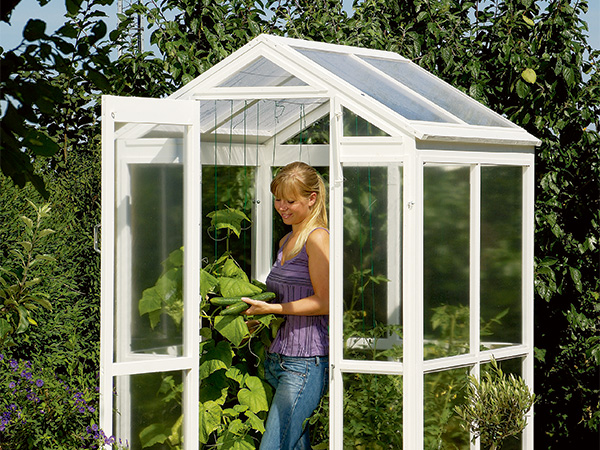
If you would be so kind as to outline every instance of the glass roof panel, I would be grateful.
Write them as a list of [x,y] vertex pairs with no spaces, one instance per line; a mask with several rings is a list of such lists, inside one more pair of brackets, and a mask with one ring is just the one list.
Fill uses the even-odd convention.
[[309,58],[359,89],[366,94],[410,120],[427,121],[445,123],[457,123],[417,98],[405,91],[394,82],[370,69],[350,55],[295,47],[295,49]]
[[266,58],[261,57],[240,71],[225,80],[219,87],[242,87],[265,86],[305,86],[307,84],[301,80]]
[[433,75],[421,69],[409,61],[399,61],[368,57],[359,57],[406,86],[469,124],[474,125],[510,127],[508,123],[502,120],[473,99],[467,98],[458,91],[454,89]]
[[241,137],[250,136],[260,136],[268,138],[276,134],[277,132],[295,121],[307,125],[305,117],[309,112],[318,107],[326,100],[322,99],[263,99],[259,100],[233,100],[201,101],[201,128],[203,133],[211,133],[216,129],[218,134]]

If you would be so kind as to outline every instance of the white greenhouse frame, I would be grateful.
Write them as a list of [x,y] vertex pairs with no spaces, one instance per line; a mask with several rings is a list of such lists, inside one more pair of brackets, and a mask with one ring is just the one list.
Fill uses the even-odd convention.
[[[130,413],[121,410],[121,419],[113,418],[113,390],[119,390],[126,405],[128,375],[180,370],[183,381],[184,450],[198,449],[199,355],[199,303],[201,244],[201,169],[203,165],[249,165],[257,169],[253,216],[253,277],[264,281],[270,269],[272,254],[272,210],[269,190],[272,168],[300,159],[312,165],[329,167],[329,207],[331,236],[330,289],[330,449],[343,450],[343,373],[365,373],[403,376],[403,448],[413,450],[424,448],[424,375],[432,372],[467,367],[477,376],[481,365],[493,359],[522,359],[522,375],[529,387],[533,386],[533,337],[534,151],[540,140],[395,53],[261,35],[164,100],[158,99],[104,96],[102,107],[102,185],[100,425],[107,435],[127,430]],[[127,166],[146,163],[183,165],[184,311],[183,333],[180,344],[160,355],[135,353],[130,347],[129,311],[119,307],[132,283],[122,270],[132,264],[125,206],[128,193]],[[366,361],[345,359],[343,345],[343,273],[344,167],[402,166],[403,181],[390,174],[389,199],[388,266],[402,268],[402,278],[388,289],[388,316],[401,309],[403,331],[403,361]],[[424,220],[423,168],[428,164],[460,165],[470,168],[470,263],[469,268],[470,352],[431,360],[424,360],[423,238]],[[481,168],[489,165],[522,167],[522,231],[521,342],[491,350],[480,349],[480,204]],[[329,115],[329,144],[284,145],[286,141],[322,117]],[[383,131],[387,136],[345,136],[342,121],[345,108]],[[253,115],[246,126],[246,112],[261,102],[277,107],[279,101],[299,102],[271,121]],[[410,73],[419,75],[425,90],[409,85],[394,75],[396,65],[410,66]],[[533,410],[521,442],[523,450],[533,450]],[[336,58],[351,63],[347,73],[336,72]],[[402,113],[403,103],[414,102],[413,117]],[[377,97],[378,89],[388,89],[390,99]],[[245,123],[234,126],[233,118],[243,115]],[[357,68],[364,68],[366,76],[355,78]],[[331,55],[331,67],[326,65],[322,55]],[[427,96],[428,85],[440,95]],[[252,151],[246,151],[246,139],[252,142]],[[372,65],[373,60],[383,61],[379,68]],[[370,83],[380,83],[370,93]],[[232,106],[218,109],[218,102]],[[437,100],[449,96],[446,104]],[[479,441],[470,447],[479,450]]]

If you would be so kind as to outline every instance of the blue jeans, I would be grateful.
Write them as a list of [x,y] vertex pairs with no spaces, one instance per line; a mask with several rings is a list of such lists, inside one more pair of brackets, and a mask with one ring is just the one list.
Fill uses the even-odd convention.
[[328,386],[328,356],[308,357],[293,357],[281,355],[274,353],[268,353],[265,363],[265,379],[276,389],[266,424],[266,430],[261,441],[260,450],[310,450],[309,426],[307,421],[319,404],[321,398]]

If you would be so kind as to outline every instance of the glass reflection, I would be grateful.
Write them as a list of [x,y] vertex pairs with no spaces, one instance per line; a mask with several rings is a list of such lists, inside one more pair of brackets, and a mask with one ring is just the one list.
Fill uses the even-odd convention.
[[[402,360],[402,345],[400,290],[401,269],[399,256],[400,248],[399,240],[401,225],[400,208],[389,207],[401,197],[401,183],[402,169],[398,166],[384,167],[344,167],[344,174],[344,329],[344,357],[350,359],[373,360]],[[396,258],[394,263],[390,263],[390,258]]]
[[403,443],[403,380],[402,376],[393,375],[360,374],[344,374],[343,378],[344,386],[344,405],[343,409],[344,425],[344,432],[343,441],[345,450],[376,449],[403,449]]
[[130,166],[131,189],[130,194],[131,255],[131,351],[141,353],[180,355],[182,340],[183,295],[182,290],[182,265],[177,269],[168,264],[170,260],[180,258],[178,254],[183,244],[183,166],[172,164],[137,164]]
[[452,450],[469,450],[470,433],[462,428],[459,418],[454,411],[455,406],[465,403],[465,395],[469,371],[467,367],[461,369],[449,370],[426,374],[424,378],[424,450],[431,450],[445,449]]
[[427,165],[424,169],[424,332],[425,336],[424,349],[425,360],[469,352],[469,281],[470,259],[470,170],[469,166],[445,165]]
[[521,304],[522,290],[522,171],[520,167],[489,166],[482,167],[481,174],[482,184],[481,207],[481,339],[485,348],[501,347],[522,342],[522,308]]
[[181,447],[183,440],[182,417],[182,372],[163,372],[119,377],[116,379],[115,404],[116,408],[114,419],[116,426],[115,436],[124,443],[127,441],[130,450],[140,450],[144,448],[149,448],[153,450],[165,450]]

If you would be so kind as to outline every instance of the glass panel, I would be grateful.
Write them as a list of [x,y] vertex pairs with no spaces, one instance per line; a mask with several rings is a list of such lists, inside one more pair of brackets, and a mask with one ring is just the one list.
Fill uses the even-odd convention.
[[469,352],[469,282],[470,254],[469,250],[470,238],[470,170],[469,166],[427,164],[424,169],[424,352],[425,359],[430,359]]
[[[498,365],[505,375],[510,376],[511,374],[517,377],[522,377],[522,368],[523,358],[516,358],[513,359],[498,361]],[[523,434],[519,433],[518,435],[509,437],[502,441],[502,450],[523,450],[523,439],[522,441]],[[481,367],[481,372],[483,373],[491,370],[491,364],[483,364]],[[481,445],[481,450],[487,450],[492,447]]]
[[522,342],[522,188],[522,168],[506,166],[482,166],[481,221],[481,340],[485,348],[494,348]]
[[153,450],[166,450],[181,447],[183,438],[182,417],[182,386],[183,372],[163,372],[128,376],[117,377],[114,401],[116,409],[114,415],[115,435],[123,444],[127,442],[130,450],[148,449]]
[[[126,235],[129,228],[131,259],[128,266],[127,249],[123,249],[120,256],[116,274],[122,289],[117,289],[116,328],[117,361],[126,360],[131,357],[131,353],[163,355],[182,355],[182,325],[183,307],[181,249],[183,242],[183,166],[178,164],[130,164],[128,168],[130,181],[129,194],[126,198],[129,204],[119,206],[128,210],[126,215],[129,227],[124,226],[118,235],[122,245],[129,239]],[[168,263],[173,260],[180,262],[177,267]],[[129,293],[127,288],[128,272],[130,276]]]
[[343,132],[344,136],[390,136],[385,132],[351,111],[347,108],[343,108]]
[[[212,133],[216,130],[220,142],[227,142],[246,143],[249,148],[255,146],[257,142],[262,143],[288,125],[289,121],[298,120],[298,124],[303,123],[306,127],[306,116],[327,101],[323,99],[279,99],[275,100],[235,100],[201,101],[201,108],[202,113],[201,124],[202,133]],[[206,142],[214,142],[214,135],[206,138]]]
[[401,304],[400,294],[401,290],[401,246],[400,242],[401,218],[402,166],[384,167],[344,167],[344,264],[344,357],[349,359],[372,360],[402,360]]
[[403,448],[403,377],[398,375],[352,374],[343,374],[344,392],[344,405],[343,409],[344,425],[344,431],[343,446],[344,450],[381,449],[392,449],[399,450]]
[[350,55],[297,48],[298,51],[357,88],[409,120],[415,120],[447,123],[452,121],[447,117],[404,90],[393,81],[377,73]]
[[219,87],[241,87],[264,86],[306,86],[306,83],[291,74],[266,58],[260,58],[252,63],[244,69],[225,80]]
[[469,372],[467,368],[449,370],[426,374],[424,378],[424,450],[431,450],[445,449],[450,450],[468,450],[470,437],[469,432],[464,430],[461,426],[459,417],[454,412],[454,406],[464,403],[466,388]]
[[207,166],[203,167],[202,178],[203,182],[202,195],[202,228],[203,232],[202,239],[203,246],[202,251],[203,260],[212,263],[228,251],[235,260],[248,276],[251,276],[252,241],[251,222],[244,220],[240,223],[241,231],[239,237],[229,229],[215,230],[211,224],[212,220],[208,215],[220,210],[225,210],[229,208],[241,211],[250,219],[252,218],[252,209],[254,194],[254,188],[255,168],[247,166]]
[[283,145],[322,144],[329,144],[329,121],[330,123],[329,113],[314,122],[305,128],[295,136],[287,140]]
[[360,58],[397,80],[409,88],[471,125],[510,127],[510,125],[503,121],[480,105],[475,100],[467,98],[441,80],[409,61],[396,61],[365,57]]

